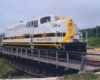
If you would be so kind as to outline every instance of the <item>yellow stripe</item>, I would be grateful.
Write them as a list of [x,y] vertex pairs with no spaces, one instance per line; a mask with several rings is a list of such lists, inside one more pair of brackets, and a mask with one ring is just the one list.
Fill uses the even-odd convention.
[[[39,38],[56,38],[54,37],[36,37],[32,39]],[[6,40],[20,40],[18,39],[3,39]],[[31,39],[29,38],[20,38],[21,40],[24,39]],[[56,37],[59,38],[63,38],[61,37]]]
[[[17,45],[25,45],[23,46],[27,45],[31,45],[28,43],[23,43],[25,44],[19,43],[2,43],[4,44]],[[55,46],[55,44],[46,44],[42,43],[44,44],[34,44],[32,45],[39,46]],[[56,44],[56,46],[61,46],[61,44]]]

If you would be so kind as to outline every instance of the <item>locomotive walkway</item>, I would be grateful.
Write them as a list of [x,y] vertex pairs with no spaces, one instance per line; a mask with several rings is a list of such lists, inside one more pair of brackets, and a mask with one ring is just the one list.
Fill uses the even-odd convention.
[[[66,56],[65,58],[60,58],[59,55],[59,51],[57,50],[47,50],[43,49],[39,50],[40,49],[35,49],[33,50],[29,48],[19,47],[15,47],[5,46],[7,47],[2,47],[0,50],[0,54],[8,57],[11,56],[12,56],[28,59],[34,61],[36,61],[40,63],[42,62],[43,63],[55,65],[56,67],[61,66],[66,68],[64,69],[70,69],[68,68],[79,70],[80,72],[85,71],[93,71],[99,69],[99,67],[94,67],[87,64],[83,64],[85,63],[84,54],[83,52],[81,58],[83,58],[79,61],[80,60],[73,60],[69,58],[69,56],[70,52],[65,51],[64,54],[65,52]],[[55,53],[55,57],[50,55],[49,54],[50,51],[53,51]],[[41,50],[45,52],[47,54],[41,54]]]

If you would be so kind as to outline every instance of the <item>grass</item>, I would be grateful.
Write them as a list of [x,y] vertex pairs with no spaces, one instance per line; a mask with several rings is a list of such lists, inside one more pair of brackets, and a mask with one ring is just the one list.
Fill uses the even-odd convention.
[[33,78],[33,76],[31,76],[21,71],[17,70],[14,68],[4,60],[5,59],[0,58],[0,79],[10,79],[14,78],[12,79],[25,78]]
[[58,80],[100,80],[100,74],[95,74],[91,72],[83,74],[81,74],[77,75],[79,74],[66,75],[61,79]]

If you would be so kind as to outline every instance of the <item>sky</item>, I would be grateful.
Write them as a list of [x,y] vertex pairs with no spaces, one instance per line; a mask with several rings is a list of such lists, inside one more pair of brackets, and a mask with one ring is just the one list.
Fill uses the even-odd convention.
[[14,24],[18,22],[19,21],[23,21],[29,19],[27,18],[42,16],[40,15],[51,14],[58,15],[60,17],[64,14],[67,18],[71,18],[77,25],[78,28],[79,26],[79,29],[94,27],[98,25],[100,25],[100,0],[0,0],[0,33],[3,32],[4,32],[6,27]]

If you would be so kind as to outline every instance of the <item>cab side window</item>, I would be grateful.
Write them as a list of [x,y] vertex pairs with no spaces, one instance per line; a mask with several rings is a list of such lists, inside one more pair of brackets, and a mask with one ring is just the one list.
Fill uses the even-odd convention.
[[38,20],[34,20],[34,27],[38,27]]
[[27,27],[30,27],[30,22],[27,22]]
[[33,25],[33,21],[31,21],[31,27],[33,27],[34,23]]
[[49,16],[45,17],[44,17],[40,19],[40,23],[42,24],[48,22],[52,21],[51,20],[51,17]]

